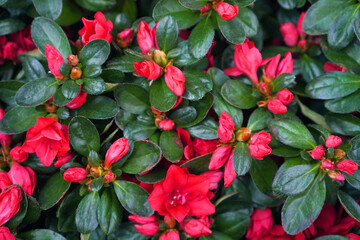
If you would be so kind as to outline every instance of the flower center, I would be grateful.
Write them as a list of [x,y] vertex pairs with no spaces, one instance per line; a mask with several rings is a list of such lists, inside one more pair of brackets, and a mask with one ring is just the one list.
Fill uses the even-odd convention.
[[168,194],[168,200],[170,204],[171,205],[175,207],[178,205],[184,205],[186,202],[186,198],[188,194],[189,193],[181,193],[180,190],[175,190],[172,195],[170,194]]

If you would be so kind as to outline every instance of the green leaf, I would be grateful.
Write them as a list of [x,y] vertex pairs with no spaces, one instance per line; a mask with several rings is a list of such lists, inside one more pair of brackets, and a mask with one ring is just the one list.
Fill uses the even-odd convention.
[[21,60],[23,64],[23,68],[25,72],[27,79],[32,80],[41,78],[45,78],[48,76],[47,75],[43,66],[36,58],[31,56],[25,55],[19,55],[19,57]]
[[256,35],[259,27],[259,24],[257,16],[255,15],[253,11],[252,11],[248,8],[239,8],[238,15],[234,18],[237,19],[240,21],[245,32],[246,37],[252,37]]
[[18,235],[17,238],[25,240],[26,239],[47,240],[66,240],[66,238],[59,234],[51,230],[45,229],[36,229]]
[[302,54],[300,58],[300,67],[301,73],[306,82],[310,82],[311,81],[316,77],[320,76],[320,75],[324,74],[323,65],[320,61],[307,55],[308,54]]
[[70,142],[73,148],[82,155],[87,157],[91,150],[98,152],[100,148],[100,141],[99,134],[94,124],[89,120],[80,116],[78,116],[73,118],[69,124],[69,136]]
[[155,21],[157,21],[162,18],[167,16],[171,16],[172,17],[177,21],[179,28],[180,29],[184,29],[188,28],[192,26],[198,22],[200,18],[200,16],[199,12],[193,11],[189,9],[186,8],[180,4],[178,0],[161,0],[159,1],[158,1],[153,10],[153,17]]
[[133,174],[139,174],[144,173],[148,171],[158,164],[158,163],[161,159],[161,151],[159,147],[153,143],[152,142],[142,141],[135,141],[134,144],[134,149],[132,153],[121,168],[122,171],[126,173]]
[[108,9],[108,8],[113,6],[116,4],[116,0],[76,0],[76,3],[80,6],[91,11],[102,11]]
[[102,72],[102,70],[101,65],[87,65],[83,70],[83,72],[82,73],[85,78],[94,78],[99,76]]
[[103,177],[100,177],[93,179],[90,184],[90,187],[91,191],[96,192],[100,191],[102,189],[103,185]]
[[[244,28],[239,17],[236,17],[230,21],[225,20],[218,14],[216,14],[217,22],[218,25],[221,32],[226,39],[228,41],[233,44],[239,44],[243,43],[246,38],[246,34],[245,33]],[[233,30],[236,29],[236,31]]]
[[149,195],[143,188],[138,185],[134,183],[121,180],[116,180],[118,181],[113,182],[114,187],[117,197],[124,208],[129,212],[138,216],[146,217],[150,216],[155,212],[150,207],[148,200]]
[[202,139],[211,140],[220,138],[218,136],[217,128],[218,130],[218,124],[215,120],[210,117],[206,117],[205,120],[198,124],[191,127],[187,128],[187,130],[191,136],[196,137]]
[[325,185],[325,181],[321,181],[315,180],[311,186],[304,192],[300,194],[293,196],[288,197],[282,209],[281,215],[282,221],[282,225],[284,229],[288,234],[293,235],[303,231],[311,225],[319,215],[322,209],[325,199],[326,192]]
[[204,7],[207,2],[207,0],[179,0],[179,1],[184,7],[189,8],[193,10],[197,10],[203,7]]
[[179,31],[177,22],[170,16],[166,16],[166,17],[159,19],[161,20],[157,23],[156,32],[157,43],[160,49],[166,53],[174,47],[177,41]]
[[44,186],[41,190],[38,199],[41,209],[46,210],[50,209],[52,207],[63,197],[70,187],[71,183],[64,180],[61,174],[60,173],[56,173],[46,182]]
[[100,96],[90,97],[88,96],[86,102],[80,107],[73,110],[74,114],[75,115],[79,115],[92,119],[108,119],[113,117],[117,114],[118,110],[118,108],[114,100],[108,97],[104,96]]
[[56,23],[57,23],[62,26],[68,26],[74,24],[79,21],[81,20],[82,14],[82,13],[78,5],[77,5],[72,1],[68,0],[64,0],[66,1],[63,1],[63,5],[61,13],[61,15],[57,18]]
[[355,161],[359,164],[360,158],[360,136],[358,135],[350,140],[349,142],[352,146],[351,150],[347,153],[349,159]]
[[360,220],[360,207],[359,205],[351,196],[344,192],[339,190],[337,194],[338,196],[338,198],[345,210],[350,216],[359,222]]
[[277,170],[277,166],[273,160],[270,158],[266,157],[262,160],[253,160],[251,163],[250,171],[251,177],[254,183],[260,191],[268,195],[272,195],[272,183],[274,179]]
[[7,112],[0,122],[0,131],[5,134],[16,134],[21,133],[27,131],[30,127],[34,126],[37,121],[37,117],[44,116],[48,113],[44,110],[37,110],[33,107],[16,107]]
[[325,115],[326,122],[329,126],[332,132],[333,132],[344,135],[349,135],[354,136],[360,134],[360,119],[350,114],[341,114],[329,113]]
[[258,100],[259,99],[255,98],[252,94],[253,90],[253,88],[237,80],[229,80],[222,86],[221,90],[221,94],[226,101],[230,104],[236,107],[238,107],[242,109],[248,109],[252,108],[257,105],[256,104]]
[[284,194],[290,196],[298,194],[304,192],[310,185],[313,181],[316,175],[319,170],[319,166],[310,165],[306,164],[307,165],[297,165],[286,169],[281,171],[279,170],[276,175],[274,181],[272,185],[273,188],[276,193]]
[[65,98],[69,99],[73,99],[79,94],[81,89],[79,85],[74,82],[76,81],[69,80],[64,82],[61,88],[61,90]]
[[101,74],[101,78],[104,79],[105,82],[112,83],[119,83],[123,82],[124,78],[124,73],[122,71],[115,69],[104,69]]
[[95,77],[89,78],[91,77],[82,78],[83,82],[84,80],[83,89],[84,91],[92,95],[98,95],[104,92],[106,88],[106,86],[104,80],[100,77]]
[[46,101],[55,94],[56,90],[58,87],[58,81],[53,78],[40,78],[42,79],[37,79],[27,83],[21,87],[18,91],[15,96],[15,100],[18,105],[27,107],[36,106]]
[[191,106],[185,106],[187,107],[177,108],[172,112],[168,119],[170,119],[174,122],[176,126],[186,125],[192,122],[196,119],[197,115],[197,112],[195,108]]
[[71,102],[74,99],[70,99],[66,98],[62,92],[62,87],[59,87],[56,91],[53,98],[53,103],[57,106],[62,107]]
[[205,18],[198,24],[196,26],[192,31],[189,37],[188,43],[190,54],[196,58],[200,58],[204,57],[210,48],[211,47],[215,32],[211,21],[210,14],[209,16]]
[[152,84],[150,90],[150,104],[156,109],[162,112],[166,112],[170,110],[175,104],[176,103],[177,97],[167,86],[163,78],[162,78],[155,80]]
[[331,46],[335,48],[343,48],[345,47],[354,39],[355,35],[353,28],[354,21],[360,17],[359,11],[359,7],[356,3],[352,5],[345,7],[347,8],[342,9],[338,16],[333,21],[329,30],[327,38],[330,45]]
[[199,100],[203,98],[207,92],[211,91],[213,86],[211,80],[204,73],[197,71],[183,71],[186,80],[185,83],[185,90],[182,96],[184,98],[190,100]]
[[221,113],[224,112],[230,115],[235,124],[235,128],[237,129],[241,127],[242,126],[243,118],[243,114],[242,110],[229,104],[229,103],[225,101],[221,95],[217,93],[214,93],[214,103],[213,107],[217,115],[220,117]]
[[155,132],[157,128],[155,125],[156,124],[150,125],[146,125],[142,123],[139,121],[133,121],[131,122],[125,126],[124,133],[123,133],[126,138],[133,140],[143,140],[147,139]]
[[325,102],[325,106],[329,111],[337,113],[350,113],[356,111],[360,108],[360,90],[357,90],[357,91],[349,95],[342,98],[332,99],[334,100],[329,100]]
[[0,100],[11,106],[17,106],[17,104],[15,102],[15,97],[16,93],[24,84],[23,82],[12,80],[2,80],[4,81],[0,81]]
[[131,84],[125,83],[123,84],[119,84],[116,88],[114,92],[114,96],[116,100],[118,106],[127,111],[131,113],[137,114],[141,114],[150,109],[149,99],[149,95],[147,91],[143,88],[138,85],[134,84]]
[[98,224],[97,215],[97,213],[100,202],[99,192],[91,192],[86,195],[81,201],[78,206],[76,210],[76,219],[75,217],[77,229],[80,233],[86,234],[89,233],[97,228]]
[[145,240],[147,239],[146,236],[139,233],[134,226],[133,222],[125,222],[121,224],[114,233],[108,236],[107,240]]
[[110,46],[108,42],[106,40],[102,39],[96,39],[91,41],[87,44],[84,47],[81,51],[79,58],[80,63],[84,66],[91,65],[97,65],[101,66],[107,59],[110,53]]
[[195,174],[199,174],[209,171],[209,166],[208,168],[211,159],[212,153],[210,153],[192,159],[182,164],[181,167],[186,167],[189,171],[191,173]]
[[353,187],[359,190],[360,190],[360,171],[358,170],[354,172],[353,175],[348,174],[344,172],[345,173],[343,173],[347,182]]
[[188,45],[188,41],[186,40],[187,41],[182,41],[173,49],[168,52],[167,56],[168,58],[173,60],[174,65],[179,67],[192,65],[193,64],[199,61],[199,59],[194,58],[189,52]]
[[132,72],[134,72],[135,71],[133,63],[135,62],[142,61],[143,61],[143,59],[132,55],[122,55],[124,56],[114,58],[108,61],[107,63],[107,67],[111,69],[119,70],[125,73]]
[[27,196],[28,206],[25,217],[24,218],[21,222],[24,224],[31,224],[36,223],[39,219],[41,215],[41,209],[39,204],[35,198],[31,196]]
[[60,15],[62,11],[62,0],[32,0],[35,8],[37,12],[41,15],[54,20],[58,18]]
[[348,240],[349,238],[338,235],[326,235],[328,236],[324,236],[313,239],[315,240]]
[[163,131],[161,134],[160,139],[160,145],[159,145],[165,158],[170,161],[173,162],[178,162],[182,159],[184,149],[181,140],[175,131],[171,130],[167,131]]
[[136,175],[136,179],[140,180],[139,181],[147,183],[152,184],[162,181],[166,176],[167,170],[164,166],[160,165],[157,165],[144,175]]
[[345,0],[347,1],[339,0],[320,0],[311,6],[308,10],[303,21],[303,28],[306,33],[312,35],[319,35],[324,34],[328,32],[330,28],[332,23],[335,19],[341,12],[345,8],[354,2],[351,0]]
[[239,175],[245,175],[249,170],[251,165],[252,159],[250,152],[248,148],[248,144],[243,142],[239,142],[236,146],[233,153],[233,163],[234,171]]
[[75,220],[76,214],[76,210],[82,198],[79,193],[80,187],[77,187],[76,189],[72,191],[69,195],[67,195],[61,203],[58,209],[57,215],[59,220],[58,223],[58,230],[62,232],[75,231],[77,231],[76,226]]
[[101,196],[100,202],[97,213],[98,217],[98,221],[101,228],[104,232],[104,233],[108,235],[116,231],[120,224],[122,219],[122,208],[120,204],[112,187],[107,187],[104,191]]
[[316,147],[316,143],[313,137],[307,128],[303,124],[293,120],[289,119],[272,119],[269,124],[269,128],[270,130],[277,140],[284,144],[295,148],[304,149],[312,149]]
[[22,21],[18,19],[10,18],[8,19],[0,20],[0,36],[7,35],[21,30],[25,28],[26,26],[26,24]]
[[53,21],[47,18],[42,17],[38,17],[32,22],[31,29],[32,40],[33,40],[35,44],[44,55],[45,53],[45,44],[48,44],[56,48],[61,54],[65,62],[67,57],[72,54],[68,39],[63,31],[60,26]]
[[292,83],[295,81],[295,75],[290,73],[284,73],[274,79],[271,84],[272,84],[272,88],[273,92],[276,92],[282,89],[287,87]]
[[355,19],[353,26],[354,31],[359,41],[360,39],[360,19]]
[[253,111],[249,118],[247,126],[251,131],[256,131],[264,129],[267,127],[268,123],[272,117],[270,112],[266,109],[262,108],[258,108]]

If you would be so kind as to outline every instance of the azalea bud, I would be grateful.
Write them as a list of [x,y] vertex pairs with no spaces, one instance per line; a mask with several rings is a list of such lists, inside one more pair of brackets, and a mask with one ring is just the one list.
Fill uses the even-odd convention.
[[237,142],[238,141],[245,142],[249,140],[251,136],[251,130],[247,128],[240,128],[235,134]]
[[117,140],[111,145],[106,154],[105,161],[105,165],[106,167],[110,167],[112,164],[116,162],[120,159],[127,153],[129,149],[129,145],[128,140],[124,137],[121,138]]
[[58,107],[56,105],[49,103],[45,105],[45,110],[50,113],[53,113],[57,111]]
[[179,232],[177,230],[173,229],[173,230],[168,231],[164,233],[160,236],[159,240],[180,240]]
[[71,70],[71,78],[74,79],[79,79],[82,75],[82,70],[78,67],[73,67]]
[[0,175],[0,192],[4,191],[8,186],[12,185],[12,184],[6,172],[2,172],[1,170]]
[[312,158],[318,160],[322,158],[325,152],[325,150],[323,146],[318,146],[314,148],[311,152],[311,154]]
[[107,171],[103,178],[105,184],[106,183],[110,183],[114,181],[115,181],[116,177],[117,177],[112,171],[108,171],[108,173]]
[[172,120],[166,119],[163,120],[159,122],[159,127],[163,129],[164,130],[172,130],[175,124]]
[[20,208],[20,203],[22,200],[22,195],[21,190],[18,186],[14,185],[15,186],[11,186],[4,191],[0,194],[0,226],[4,225],[7,221],[9,221],[12,217],[16,215]]
[[292,100],[294,96],[293,95],[288,89],[283,89],[277,92],[277,99],[285,105],[289,104]]
[[237,175],[234,170],[233,163],[233,155],[234,151],[233,150],[230,154],[229,158],[225,165],[224,170],[224,186],[226,187],[230,186],[235,179]]
[[332,135],[328,137],[325,142],[325,146],[328,148],[331,147],[335,148],[341,144],[342,142],[341,138],[337,136]]
[[141,21],[138,28],[137,38],[138,44],[143,53],[147,54],[148,53],[149,53],[151,48],[155,48],[154,37],[150,27],[149,26],[145,21]]
[[[82,106],[86,101],[87,95],[87,93],[83,91],[80,91],[80,92],[72,101],[65,105],[67,106],[67,107],[71,109],[75,109]],[[81,88],[82,90],[82,87]]]
[[25,161],[28,157],[28,153],[27,153],[23,151],[21,146],[17,146],[13,148],[12,148],[10,152],[11,159],[15,161],[21,162]]
[[300,16],[297,23],[297,30],[300,36],[305,36],[306,34],[303,30],[302,25],[306,12],[302,12],[300,15]]
[[56,48],[48,44],[45,44],[45,54],[48,62],[48,66],[51,72],[54,76],[59,77],[63,75],[60,73],[59,68],[61,65],[65,63],[61,54]]
[[182,229],[189,235],[193,237],[199,237],[212,234],[212,232],[209,228],[209,226],[207,226],[200,220],[194,219],[192,219],[188,221],[184,221],[181,225]]
[[236,17],[238,14],[238,6],[236,5],[233,6],[225,2],[222,2],[218,4],[216,9],[222,19],[229,21]]
[[98,166],[94,166],[90,168],[90,173],[93,177],[97,178],[101,176],[103,172],[102,169]]
[[36,176],[33,170],[29,167],[24,167],[20,165],[20,164],[16,162],[12,162],[10,170],[7,174],[12,184],[17,184],[21,186],[24,190],[26,194],[26,195],[30,196],[32,195],[35,188],[36,182]]
[[150,80],[154,80],[158,78],[161,74],[162,69],[161,68],[160,66],[155,63],[151,61],[145,61],[141,62],[134,62],[133,65],[137,74],[140,76],[142,76],[147,78]]
[[263,158],[261,158],[270,154],[272,150],[268,145],[262,144],[258,144],[254,145],[252,144],[248,146],[248,148],[250,152],[251,156],[259,160],[263,160]]
[[284,57],[279,64],[277,72],[277,76],[280,76],[281,74],[288,73],[293,73],[293,60],[291,52],[287,52]]
[[344,151],[341,149],[334,149],[334,157],[337,159],[342,159],[344,158],[346,154],[345,151]]
[[256,134],[252,135],[251,140],[251,144],[255,145],[258,144],[264,144],[266,145],[270,143],[271,141],[271,136],[268,132],[264,131],[260,131],[262,132],[254,133]]
[[341,171],[343,171],[351,175],[353,175],[354,172],[358,170],[358,164],[350,160],[344,160],[342,161],[335,166]]
[[212,155],[209,166],[209,170],[216,170],[223,166],[228,159],[229,159],[231,151],[232,151],[232,145],[225,145],[216,149]]
[[126,48],[131,45],[132,42],[135,34],[134,30],[133,30],[129,28],[121,32],[117,35],[117,45],[121,48]]
[[181,96],[183,93],[185,89],[185,84],[184,86],[185,81],[185,77],[182,71],[178,68],[172,65],[166,66],[165,81],[169,89],[178,96]]
[[77,56],[75,55],[70,55],[70,57],[69,55],[67,59],[68,61],[72,66],[76,66],[79,62],[79,60]]
[[199,175],[206,177],[209,181],[210,182],[210,186],[209,190],[214,190],[218,188],[218,184],[219,182],[223,177],[223,171],[217,170],[213,170],[211,171],[207,171]]
[[155,223],[157,220],[156,216],[154,215],[152,215],[148,217],[143,217],[135,215],[131,215],[127,218],[129,218],[129,220],[140,224]]
[[326,159],[321,162],[321,166],[325,169],[333,170],[335,167],[335,165],[329,160]]
[[135,224],[134,226],[137,230],[137,231],[143,235],[150,236],[152,236],[158,233],[159,233],[159,228],[158,224],[154,223],[149,223],[141,225]]
[[[208,4],[208,3],[203,7],[198,10],[202,13],[200,14],[204,14],[210,11],[211,9],[211,4]],[[186,40],[188,39],[183,39]]]
[[287,112],[287,107],[279,100],[277,99],[273,99],[269,101],[267,106],[269,110],[270,111],[275,114],[282,114]]
[[289,22],[289,23],[280,24],[280,31],[284,39],[285,44],[288,46],[294,46],[297,44],[298,40],[298,32],[296,27],[293,23]]
[[87,177],[88,173],[85,168],[70,168],[66,170],[63,175],[65,181],[70,182],[79,182],[83,180]]
[[154,61],[161,66],[166,66],[168,62],[166,55],[163,51],[159,50],[155,50],[154,53]]
[[331,170],[327,172],[328,175],[331,179],[339,181],[344,181],[345,179],[344,175],[340,172],[335,170]]
[[11,233],[8,228],[4,226],[5,227],[0,227],[0,240],[15,240],[15,236],[11,234]]
[[232,140],[233,134],[234,129],[235,131],[235,125],[230,115],[225,112],[222,112],[219,119],[218,135],[220,139],[224,142],[228,142]]

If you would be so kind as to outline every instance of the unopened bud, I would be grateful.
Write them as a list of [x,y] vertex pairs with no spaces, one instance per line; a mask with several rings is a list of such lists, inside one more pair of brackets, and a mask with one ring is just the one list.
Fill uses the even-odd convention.
[[79,62],[79,60],[77,56],[75,55],[69,55],[67,59],[72,66],[76,66]]
[[58,107],[56,105],[52,104],[46,104],[45,106],[45,110],[48,112],[53,113],[57,111]]
[[269,83],[266,83],[264,82],[260,84],[259,89],[260,93],[266,96],[268,96],[272,94],[272,89]]
[[342,181],[346,180],[345,179],[344,175],[340,172],[335,170],[329,170],[327,173],[330,178],[334,180]]
[[60,75],[62,76],[55,76],[55,79],[60,81],[64,79],[64,76]]
[[236,135],[236,140],[240,142],[245,142],[249,140],[251,136],[251,130],[247,128],[240,128],[237,132],[236,130],[235,137]]
[[173,217],[165,216],[165,219],[164,219],[166,223],[170,228],[174,228],[176,224],[176,221]]
[[81,69],[78,67],[73,67],[71,70],[71,78],[74,79],[79,79],[81,77],[82,73]]
[[116,177],[116,176],[112,171],[108,171],[108,173],[107,171],[103,178],[103,182],[106,183],[110,183],[114,181],[115,181]]
[[163,51],[159,50],[155,50],[154,53],[154,61],[161,66],[165,67],[167,65],[168,61],[166,55]]
[[90,174],[96,178],[100,177],[102,173],[102,169],[98,166],[94,166],[90,168]]
[[121,32],[117,35],[117,45],[121,48],[127,48],[132,42],[135,34],[134,30],[130,29],[127,29]]
[[334,149],[334,157],[337,159],[342,159],[344,158],[346,153],[342,150],[340,149]]

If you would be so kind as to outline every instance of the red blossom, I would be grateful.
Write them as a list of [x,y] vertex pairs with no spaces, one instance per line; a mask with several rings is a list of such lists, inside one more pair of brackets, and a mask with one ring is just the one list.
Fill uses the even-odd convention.
[[66,170],[63,175],[65,181],[70,182],[79,182],[83,180],[87,177],[88,173],[86,169],[82,168],[70,168]]
[[16,162],[12,162],[10,170],[7,174],[12,184],[16,184],[22,187],[28,196],[32,196],[36,185],[36,176],[34,171],[29,167],[24,167],[20,165],[20,164]]
[[22,200],[22,195],[21,190],[18,186],[14,185],[15,186],[11,186],[1,193],[0,194],[0,226],[4,225],[7,222],[19,211],[20,207],[20,203]]
[[325,142],[325,146],[328,148],[331,147],[335,148],[341,144],[342,142],[341,138],[337,136],[332,135],[328,137]]
[[5,227],[0,227],[0,240],[15,240],[15,236],[11,234],[10,230],[7,227],[3,226]]
[[325,152],[325,148],[322,146],[320,145],[316,147],[311,151],[312,158],[317,160],[321,159]]
[[184,82],[185,84],[185,77],[182,71],[178,68],[172,65],[170,65],[166,67],[165,72],[166,70],[165,77],[165,82],[168,87],[172,92],[178,96],[182,96],[183,92],[184,94],[185,87]]
[[228,142],[232,139],[233,135],[233,131],[235,130],[235,125],[230,115],[224,112],[222,112],[219,119],[218,135],[220,139],[224,142]]
[[128,140],[124,137],[122,137],[114,142],[110,147],[107,152],[105,158],[105,166],[108,167],[119,160],[127,153],[129,149],[129,145]]
[[216,9],[220,16],[222,18],[227,21],[229,21],[236,17],[238,15],[238,11],[239,9],[237,5],[231,5],[225,2],[220,2],[222,3],[217,4],[217,8]]
[[91,41],[97,39],[103,39],[111,43],[113,37],[112,37],[111,33],[110,33],[113,28],[113,24],[110,20],[106,20],[104,14],[101,12],[96,12],[94,16],[94,20],[89,20],[83,17],[82,20],[84,27],[78,32],[81,37],[81,38],[83,45],[85,45]]
[[142,76],[148,78],[148,80],[154,80],[158,78],[161,74],[162,69],[161,68],[159,65],[152,61],[144,61],[142,62],[135,62],[133,63],[136,73],[140,76]]

